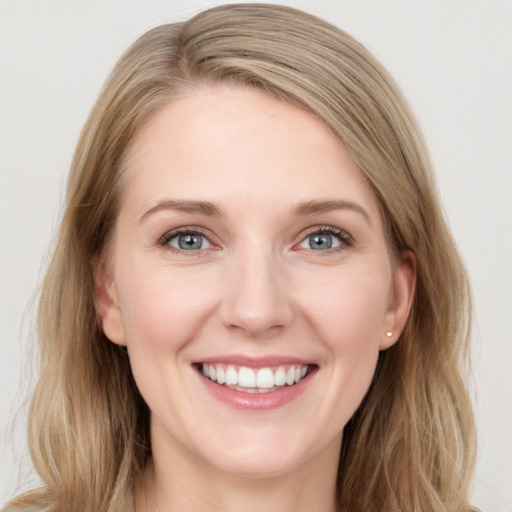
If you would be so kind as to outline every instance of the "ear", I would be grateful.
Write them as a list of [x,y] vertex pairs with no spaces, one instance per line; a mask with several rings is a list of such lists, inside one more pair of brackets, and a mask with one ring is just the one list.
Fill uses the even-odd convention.
[[416,259],[413,251],[403,251],[399,256],[398,261],[395,263],[392,281],[392,288],[390,298],[390,302],[384,318],[382,338],[379,347],[380,350],[385,350],[392,346],[398,339],[404,328],[412,306],[414,296],[416,281]]
[[121,311],[118,302],[115,284],[111,274],[104,263],[97,259],[92,263],[96,305],[101,321],[103,331],[108,339],[114,343],[122,346],[126,345],[124,326]]

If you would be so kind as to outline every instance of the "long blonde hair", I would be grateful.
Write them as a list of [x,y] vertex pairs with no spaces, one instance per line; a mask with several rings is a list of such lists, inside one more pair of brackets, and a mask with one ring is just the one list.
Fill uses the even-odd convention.
[[339,509],[352,512],[416,512],[469,511],[468,496],[475,455],[473,417],[463,378],[467,360],[471,304],[467,277],[441,212],[429,159],[416,124],[394,81],[366,49],[346,33],[317,18],[291,8],[259,4],[226,5],[205,11],[186,22],[160,26],[143,35],[122,57],[111,74],[83,130],[72,165],[67,191],[66,206],[54,254],[43,284],[39,310],[41,373],[33,398],[29,422],[31,457],[45,486],[15,499],[11,505],[43,504],[50,511],[125,511],[136,475],[141,474],[151,454],[148,410],[134,383],[126,351],[105,339],[95,305],[91,263],[105,253],[116,222],[122,183],[123,156],[143,121],[178,94],[205,82],[226,81],[257,89],[306,109],[325,122],[349,152],[379,200],[392,251],[413,250],[417,261],[417,287],[412,311],[398,343],[381,354],[373,384],[357,412],[345,428],[338,477]]

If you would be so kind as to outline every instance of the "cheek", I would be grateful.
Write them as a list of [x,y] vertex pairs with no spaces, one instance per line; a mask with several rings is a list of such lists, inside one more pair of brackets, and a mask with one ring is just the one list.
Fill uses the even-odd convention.
[[163,350],[175,349],[190,339],[199,323],[198,320],[208,309],[212,300],[207,291],[204,280],[199,277],[190,279],[186,272],[178,272],[163,266],[146,268],[142,265],[138,265],[138,270],[127,270],[118,280],[118,287],[122,314],[128,345],[144,345]]
[[390,279],[385,272],[378,274],[366,271],[347,269],[333,274],[322,281],[318,280],[318,275],[315,287],[309,287],[309,293],[303,295],[302,306],[304,313],[322,334],[322,339],[329,343],[333,350],[342,349],[356,353],[368,347],[378,347],[381,339],[384,316],[388,306]]
[[[169,413],[161,410],[162,400],[173,404],[176,399],[172,391],[179,388],[187,382],[185,373],[190,369],[182,356],[184,347],[197,337],[197,332],[201,324],[200,319],[208,309],[208,303],[212,301],[205,293],[204,287],[200,280],[187,279],[186,272],[177,273],[164,266],[129,265],[125,260],[126,267],[119,266],[117,285],[127,344],[133,375],[139,389],[150,409],[165,415]],[[176,420],[170,417],[166,419],[171,425]],[[178,406],[185,407],[186,403]]]
[[388,302],[390,279],[384,268],[380,273],[371,272],[367,267],[363,269],[348,266],[342,269],[338,268],[326,275],[317,274],[315,281],[309,279],[303,282],[300,305],[302,314],[307,320],[310,331],[324,348],[321,364],[323,373],[323,397],[316,413],[321,420],[322,435],[328,437],[337,435],[351,418],[361,403],[372,381],[379,356],[379,346],[382,334],[382,323]]

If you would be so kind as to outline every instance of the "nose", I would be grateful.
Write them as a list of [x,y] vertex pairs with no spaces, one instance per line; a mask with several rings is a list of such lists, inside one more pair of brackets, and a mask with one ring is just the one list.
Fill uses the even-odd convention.
[[258,250],[253,247],[251,250],[244,251],[233,257],[225,277],[225,287],[222,302],[220,306],[220,317],[224,326],[233,331],[237,331],[247,338],[258,339],[271,338],[288,327],[293,319],[293,308],[285,271],[275,255],[262,249]]

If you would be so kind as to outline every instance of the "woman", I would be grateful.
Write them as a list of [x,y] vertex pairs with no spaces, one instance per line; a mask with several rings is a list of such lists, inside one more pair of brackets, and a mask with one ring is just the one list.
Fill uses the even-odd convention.
[[428,159],[416,125],[396,86],[375,59],[351,37],[321,20],[289,8],[263,5],[232,5],[207,10],[187,22],[159,27],[141,37],[117,64],[85,126],[72,167],[58,243],[44,283],[39,313],[42,366],[29,421],[32,458],[45,486],[14,500],[7,509],[34,507],[47,510],[216,510],[255,509],[339,511],[406,510],[470,510],[468,495],[474,460],[473,419],[461,373],[468,345],[470,310],[467,278],[441,214]]

